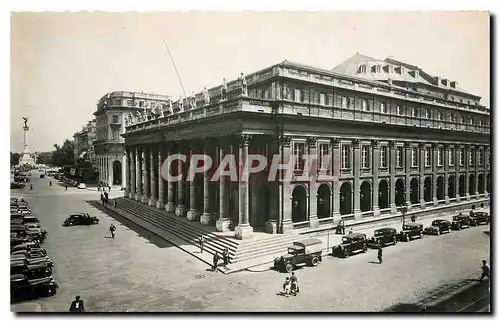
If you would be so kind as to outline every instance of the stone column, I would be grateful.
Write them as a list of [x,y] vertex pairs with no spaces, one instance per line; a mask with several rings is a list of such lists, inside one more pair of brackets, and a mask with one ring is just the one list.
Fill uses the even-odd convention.
[[[121,187],[119,188],[122,188],[127,185],[128,177],[128,171],[129,167],[128,163],[128,159],[127,155],[124,154],[122,157],[122,176]],[[127,195],[127,193],[124,194]]]
[[[185,177],[186,177],[184,173],[183,172],[183,164],[179,159],[178,164],[178,175],[182,174],[182,178],[177,183],[177,206],[175,210],[176,217],[177,216],[182,217],[186,216],[185,195],[184,187]],[[183,153],[186,147],[186,142],[179,142],[178,147],[178,153],[181,154]],[[187,156],[186,165],[188,161],[189,163],[189,156]]]
[[150,158],[149,166],[150,176],[150,199],[148,200],[148,204],[149,206],[153,206],[155,207],[157,202],[156,187],[156,180],[158,179],[157,172],[157,166],[155,163],[156,158],[157,160],[157,155],[154,146],[156,145],[152,144],[150,146],[150,154],[149,152]]
[[437,182],[438,173],[437,175],[437,162],[438,146],[435,142],[432,145],[432,168],[433,172],[432,181],[432,193],[433,199],[432,197],[433,202],[433,206],[438,206],[438,202],[437,193],[438,189]]
[[[395,141],[389,141],[389,153],[390,161],[389,159],[390,175],[390,182],[389,186],[390,200],[390,210],[393,215],[397,212],[397,208],[395,202],[396,176],[395,178],[396,168],[396,148]],[[404,160],[404,156],[402,154],[401,156],[402,160]]]
[[[166,206],[165,204],[165,209],[167,213],[174,213],[176,209],[176,205],[175,204],[176,200],[173,198],[175,197],[174,192],[174,182],[168,179],[167,184],[167,196],[168,200]],[[167,147],[167,158],[174,153],[174,148],[175,148],[173,144],[167,144],[166,149]],[[168,165],[170,167],[174,164],[172,163]]]
[[[309,177],[313,178],[309,182],[309,204],[310,202],[309,210],[310,208],[309,215],[309,222],[310,228],[317,228],[319,225],[317,214],[318,183],[317,182],[317,166],[315,166],[308,169],[309,173]],[[317,155],[317,138],[313,137],[309,137],[307,140],[308,151],[309,155]],[[304,162],[306,168],[311,165]],[[317,159],[317,161],[313,163],[316,165],[319,160]]]
[[142,203],[148,203],[150,195],[149,188],[149,183],[148,179],[149,175],[149,170],[148,163],[149,155],[150,151],[148,146],[144,146],[144,148],[142,154],[142,160],[143,160],[142,164],[143,178],[142,177],[143,183],[143,196],[141,200]]
[[459,193],[460,177],[460,171],[461,167],[460,162],[460,154],[461,146],[457,145],[455,145],[455,169],[456,173],[455,178],[455,184],[456,198],[456,202],[460,201],[461,199],[461,197]]
[[[210,185],[211,171],[208,170],[203,172],[203,213],[200,217],[200,223],[204,225],[209,225],[213,219],[213,215],[211,211],[210,196]],[[214,151],[213,147],[215,146],[215,142],[211,140],[203,140],[203,154],[213,160],[212,168],[216,167],[215,166],[215,155],[211,155],[211,151]]]
[[372,186],[372,196],[373,212],[374,216],[380,216],[379,202],[378,179],[378,174],[380,166],[380,148],[378,140],[372,140],[372,161],[373,159],[372,166],[373,175]]
[[353,164],[353,172],[354,176],[353,187],[353,196],[352,200],[354,203],[354,217],[356,221],[362,219],[360,208],[360,166],[361,168],[360,159],[360,139],[353,139],[352,144],[354,153]]
[[[281,228],[281,233],[287,233],[293,230],[292,211],[291,205],[292,199],[291,185],[289,180],[284,180],[285,176],[286,170],[280,171],[279,178],[284,182],[280,182],[278,191],[279,195],[279,224]],[[291,161],[291,137],[287,136],[282,136],[280,139],[280,153],[281,159],[280,163],[283,165]]]
[[449,204],[450,202],[450,196],[448,195],[449,187],[449,155],[450,147],[447,143],[444,147],[444,153],[443,158],[445,174],[445,192],[444,190],[445,198],[445,204]]
[[467,145],[465,149],[465,158],[464,156],[465,162],[465,167],[466,171],[465,180],[465,190],[466,200],[470,200],[469,188],[469,184],[470,166],[470,155],[469,155],[471,147],[470,145]]
[[[189,209],[187,213],[187,220],[194,221],[199,220],[200,212],[197,203],[197,197],[196,193],[197,187],[196,183],[197,183],[200,174],[196,174],[192,180],[188,182],[190,188],[189,191]],[[199,152],[200,142],[197,140],[192,140],[190,146],[190,156]]]
[[108,156],[107,162],[108,170],[108,174],[107,181],[108,179],[108,184],[110,187],[113,186],[113,166],[112,166],[114,161],[112,157]]
[[426,203],[424,197],[424,193],[425,173],[425,147],[424,143],[419,143],[419,152],[420,156],[419,165],[420,172],[419,175],[420,180],[418,181],[420,182],[419,189],[419,193],[420,205],[421,209],[425,209],[426,205]]
[[142,198],[142,181],[141,168],[142,170],[141,160],[142,150],[143,148],[138,145],[136,145],[135,156],[135,173],[136,177],[135,178],[136,187],[135,200],[139,202]]
[[483,159],[484,167],[484,181],[483,179],[484,185],[483,183],[484,187],[483,189],[484,191],[485,197],[488,197],[489,194],[487,190],[487,175],[490,169],[489,164],[490,153],[489,148],[490,147],[486,146],[484,148],[484,161]]
[[130,185],[129,198],[131,199],[135,199],[136,189],[136,148],[134,147],[130,147],[131,152],[130,157],[130,171],[131,169],[130,176]]
[[[126,145],[128,146],[125,146],[125,155],[124,159],[123,168],[124,168],[126,173],[128,174],[131,168],[130,164],[131,160],[130,146]],[[125,185],[125,196],[128,198],[131,190],[131,183],[130,176],[127,175],[124,179],[123,178],[122,185]]]
[[158,149],[157,160],[158,166],[157,166],[158,188],[158,199],[156,203],[156,208],[160,209],[164,209],[165,205],[164,194],[164,181],[162,173],[162,167],[164,159],[163,153],[163,149],[164,147],[163,143],[160,143]]
[[[411,155],[412,147],[409,141],[404,143],[405,149],[405,172],[406,176],[405,181],[405,195],[406,203],[408,211],[412,209],[411,194],[411,184],[410,186],[411,179],[410,172],[411,174],[411,169],[412,159]],[[417,155],[417,159],[418,161],[418,157]]]
[[[239,222],[237,227],[235,227],[235,237],[240,240],[251,237],[253,233],[253,227],[249,223],[249,200],[248,181],[243,181],[239,173],[238,187],[239,195]],[[241,169],[242,172],[249,167],[248,163],[246,161],[248,154],[248,149],[249,141],[251,137],[250,135],[240,135],[239,140],[239,165],[238,169]]]
[[340,211],[340,189],[341,163],[341,159],[340,138],[335,138],[331,140],[332,152],[332,175],[334,179],[332,186],[333,216],[333,223],[336,224],[341,220]]
[[475,146],[475,151],[474,169],[475,175],[475,194],[476,198],[478,198],[479,192],[478,178],[479,176],[479,154],[481,153],[482,147],[478,145],[479,146]]
[[[223,176],[219,176],[219,218],[216,223],[216,227],[217,231],[223,232],[228,231],[231,223],[230,218],[227,217],[228,206],[228,201],[226,193],[227,188],[226,181],[227,177]],[[220,139],[217,147],[218,151],[218,164],[220,165],[225,155],[226,143],[224,139]],[[221,175],[224,169],[219,168],[218,166],[218,170]]]

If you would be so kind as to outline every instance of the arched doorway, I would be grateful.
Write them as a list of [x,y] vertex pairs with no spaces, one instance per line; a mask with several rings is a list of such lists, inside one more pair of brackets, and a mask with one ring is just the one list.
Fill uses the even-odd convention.
[[341,187],[340,190],[340,213],[341,215],[350,214],[352,213],[352,189],[350,183],[346,182],[344,182]]
[[294,188],[292,195],[292,220],[295,224],[295,222],[303,222],[307,220],[307,192],[303,185],[299,185]]
[[411,204],[418,204],[419,202],[419,185],[417,177],[410,180],[410,200]]
[[114,161],[112,165],[113,169],[113,177],[112,181],[113,185],[117,185],[121,186],[122,184],[122,165],[120,161],[116,160],[117,161]]
[[479,194],[484,194],[484,173],[483,175],[482,173],[478,175],[478,189],[477,189]]
[[486,181],[487,179],[486,190],[489,194],[491,190],[491,175],[489,172],[486,177],[487,178]]
[[470,174],[469,177],[469,195],[475,195],[476,191],[476,187],[475,174]]
[[327,184],[323,184],[319,186],[317,196],[317,214],[318,218],[326,218],[330,217],[330,188]]
[[424,200],[425,202],[429,202],[432,201],[432,180],[430,176],[429,176],[425,178],[424,183]]
[[442,200],[445,199],[445,183],[444,178],[443,176],[439,176],[437,179],[437,192],[436,196],[438,200]]
[[363,181],[360,188],[360,212],[364,212],[372,210],[371,207],[371,202],[372,196],[370,183],[367,181]]
[[389,208],[389,189],[388,184],[386,180],[382,180],[379,182],[378,191],[378,204],[380,209],[384,209]]
[[455,176],[451,175],[450,175],[448,179],[448,197],[450,198],[454,198],[456,197],[455,192]]
[[404,182],[402,178],[398,178],[400,179],[397,179],[395,187],[395,205],[399,207],[400,206],[404,205],[405,201],[405,187]]
[[459,176],[459,194],[461,197],[465,196],[465,174],[464,176],[463,174]]

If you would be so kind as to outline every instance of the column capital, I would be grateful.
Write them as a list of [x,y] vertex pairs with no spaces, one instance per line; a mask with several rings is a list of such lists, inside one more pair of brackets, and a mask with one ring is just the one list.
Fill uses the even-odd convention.
[[423,149],[425,145],[425,143],[421,142],[419,142],[418,145],[419,149]]
[[309,148],[314,148],[316,147],[317,139],[316,137],[308,137],[306,140],[306,142]]
[[371,140],[371,144],[373,149],[378,149],[379,147],[379,141],[374,139],[375,140]]
[[191,149],[198,149],[203,147],[205,143],[205,140],[203,139],[196,138],[189,141],[190,150]]
[[291,144],[291,137],[289,136],[282,135],[280,138],[280,145],[285,147],[289,147]]
[[252,135],[246,134],[243,134],[236,136],[237,142],[238,140],[238,145],[241,147],[246,147],[249,145],[251,138],[252,140]]
[[354,148],[359,148],[360,146],[360,139],[356,139],[358,138],[352,140],[352,144]]
[[432,143],[432,148],[435,149],[437,149],[439,144],[435,142]]
[[341,142],[340,138],[333,138],[332,140],[331,138],[331,143],[334,149],[335,148],[339,148],[340,146],[340,142]]
[[396,145],[396,141],[392,140],[390,140],[388,145],[389,147],[389,148],[393,149]]
[[409,142],[404,142],[404,145],[405,149],[409,150],[410,148],[411,150],[411,143]]

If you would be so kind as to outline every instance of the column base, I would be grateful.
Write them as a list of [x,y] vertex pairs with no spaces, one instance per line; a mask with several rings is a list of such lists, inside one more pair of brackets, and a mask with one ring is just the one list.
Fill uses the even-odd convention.
[[165,205],[163,200],[158,200],[156,203],[156,208],[158,209],[162,209],[166,206]]
[[458,193],[456,196],[456,202],[459,202],[461,199],[461,197]]
[[167,202],[167,204],[165,206],[165,211],[168,213],[174,213],[176,208],[174,202]]
[[132,200],[135,199],[135,195],[134,192],[129,192],[128,194],[128,198]]
[[187,212],[187,219],[191,221],[195,221],[199,220],[200,215],[200,211],[196,209],[189,209]]
[[203,213],[200,217],[200,223],[203,225],[208,225],[212,222],[213,218],[213,214],[209,213]]
[[489,193],[485,191],[484,193],[484,197],[487,198],[488,198],[489,194]]
[[289,221],[283,222],[282,227],[282,232],[283,234],[288,233],[293,231],[293,223],[290,219]]
[[433,200],[433,204],[435,207],[438,206],[438,202],[439,204],[437,197],[434,197]]
[[471,198],[470,194],[468,192],[466,195],[466,199],[468,202]]
[[135,196],[134,195],[136,201],[141,201],[142,197],[143,196],[139,193],[136,193]]
[[157,200],[155,198],[151,197],[148,201],[148,205],[151,206],[156,206],[156,204]]
[[230,231],[231,220],[228,218],[223,218],[216,221],[216,227],[217,231],[222,232]]
[[426,203],[424,199],[420,199],[420,207],[421,209],[425,209],[426,205]]
[[341,217],[340,213],[336,212],[338,213],[333,213],[332,216],[332,223],[334,226],[338,225],[339,221],[340,223]]
[[375,206],[373,209],[374,218],[375,217],[379,217],[380,215],[380,210],[378,206]]
[[360,220],[362,219],[362,215],[360,210],[354,210],[354,220]]
[[149,200],[149,196],[147,195],[143,195],[141,199],[141,202],[147,204]]
[[318,219],[316,215],[312,216],[311,216],[309,220],[309,227],[311,228],[315,228],[319,227],[319,223]]
[[186,215],[186,209],[184,205],[177,205],[177,207],[175,209],[175,215],[179,217],[185,217]]
[[450,198],[447,196],[445,196],[445,204],[449,204],[450,202]]
[[277,234],[278,230],[277,221],[275,220],[270,220],[265,223],[265,229],[264,229],[266,233],[271,234]]
[[406,202],[407,210],[408,211],[412,210],[412,205],[410,201],[408,201]]
[[253,227],[248,224],[247,225],[235,227],[235,237],[240,240],[247,239],[251,237],[253,233]]
[[395,204],[390,204],[390,213],[392,214],[396,214],[397,212],[397,208]]

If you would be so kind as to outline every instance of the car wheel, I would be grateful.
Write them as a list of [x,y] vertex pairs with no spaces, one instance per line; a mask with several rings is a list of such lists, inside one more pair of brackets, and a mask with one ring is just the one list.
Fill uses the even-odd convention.
[[316,266],[319,264],[319,260],[318,257],[314,256],[311,260],[311,266],[315,267]]
[[462,226],[458,226],[458,229],[459,231],[462,230]]
[[451,228],[450,228],[446,231],[449,233],[451,233]]
[[344,257],[347,258],[350,256],[350,252],[346,250],[345,252],[344,250]]
[[363,251],[362,249],[363,253],[367,252],[368,249],[367,246],[363,246]]
[[404,241],[407,242],[409,241],[409,239],[408,235],[405,235],[404,237]]
[[438,229],[437,231],[437,236],[441,235],[440,234],[440,231]]
[[293,270],[293,264],[289,262],[285,265],[285,270],[287,273],[291,273]]

